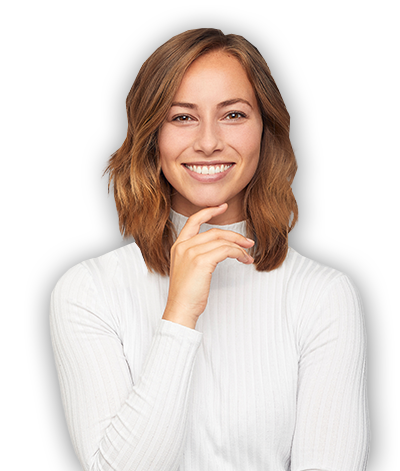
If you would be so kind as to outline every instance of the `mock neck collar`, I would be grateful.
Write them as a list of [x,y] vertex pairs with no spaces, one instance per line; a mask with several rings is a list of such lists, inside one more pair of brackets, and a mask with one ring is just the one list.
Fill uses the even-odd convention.
[[[213,228],[216,228],[226,230],[230,230],[241,234],[246,237],[246,221],[244,220],[242,221],[225,225],[216,225],[212,224],[204,223],[200,226],[200,230],[199,233],[202,233]],[[176,229],[178,234],[179,235],[186,222],[189,218],[175,211],[171,207],[170,212],[170,218]]]

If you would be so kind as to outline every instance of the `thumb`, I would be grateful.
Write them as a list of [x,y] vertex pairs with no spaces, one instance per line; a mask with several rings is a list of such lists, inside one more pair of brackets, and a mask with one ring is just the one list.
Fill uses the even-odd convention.
[[208,207],[203,209],[195,213],[189,217],[186,223],[182,229],[177,240],[181,242],[189,239],[193,237],[199,233],[200,225],[208,221],[213,217],[223,213],[228,207],[228,203],[224,203],[218,206]]

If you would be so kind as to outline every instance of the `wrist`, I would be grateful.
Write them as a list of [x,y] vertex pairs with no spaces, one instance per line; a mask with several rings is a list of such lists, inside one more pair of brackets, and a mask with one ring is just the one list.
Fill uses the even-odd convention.
[[186,327],[188,327],[194,330],[197,322],[197,319],[195,320],[187,316],[183,315],[178,312],[166,308],[162,317],[165,321],[166,320],[180,324]]

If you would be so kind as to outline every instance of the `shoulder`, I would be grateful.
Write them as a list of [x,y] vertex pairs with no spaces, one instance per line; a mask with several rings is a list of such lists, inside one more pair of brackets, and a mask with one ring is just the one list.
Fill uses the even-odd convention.
[[99,310],[101,305],[104,311],[109,311],[111,306],[119,296],[118,292],[124,289],[125,283],[134,285],[147,275],[147,268],[139,248],[134,242],[100,256],[81,262],[67,270],[57,282],[51,294],[52,312],[57,312],[56,306],[66,303],[90,307],[95,306]]
[[313,292],[315,296],[321,295],[330,285],[334,285],[338,281],[346,279],[350,282],[349,278],[345,273],[299,254],[295,249],[289,248],[288,254],[282,267],[288,272],[288,281],[293,293],[298,292]]
[[341,276],[343,273],[336,269],[323,264],[315,260],[309,258],[301,254],[295,250],[293,248],[289,247],[288,253],[284,263],[288,265],[292,271],[296,276],[303,276],[309,278],[322,277],[326,279],[333,279],[338,276]]
[[347,303],[360,303],[358,291],[355,285],[348,275],[334,268],[330,267],[308,258],[300,254],[291,247],[282,268],[287,271],[287,286],[291,309],[295,315],[309,315],[318,308],[320,304],[326,302],[329,297],[332,297]]
[[99,288],[121,276],[124,271],[128,271],[137,276],[140,276],[147,271],[145,263],[139,247],[134,242],[97,257],[92,258],[81,262],[67,270],[58,281],[54,289],[56,290],[70,284],[80,284],[83,280],[87,280],[91,279]]

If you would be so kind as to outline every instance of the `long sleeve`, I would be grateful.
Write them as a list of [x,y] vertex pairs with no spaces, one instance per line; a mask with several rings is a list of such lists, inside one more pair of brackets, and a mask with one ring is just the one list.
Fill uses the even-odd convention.
[[[149,272],[137,244],[132,243],[73,267],[58,282],[52,293],[50,320],[52,340],[66,420],[74,447],[85,471],[205,471],[238,469],[249,471],[365,471],[369,444],[369,427],[366,391],[366,334],[362,306],[356,289],[344,274],[304,257],[291,248],[284,262],[277,270],[262,272],[229,258],[219,263],[212,276],[208,303],[194,330],[162,319],[169,291],[169,277]],[[219,228],[246,234],[244,221]],[[177,232],[188,219],[172,212]],[[200,231],[212,229],[212,225],[203,224]]]
[[315,470],[344,471],[362,471],[366,469],[369,443],[369,427],[366,391],[366,337],[362,306],[357,292],[348,278],[344,275],[339,275],[323,291],[311,313],[305,313],[299,322],[299,357],[296,428],[292,445],[291,471]]
[[147,357],[137,382],[133,384],[130,368],[124,355],[123,343],[118,335],[116,326],[94,283],[90,272],[82,263],[67,272],[56,285],[51,298],[50,321],[52,341],[66,418],[73,445],[84,469],[88,471],[129,471],[160,470],[171,471],[178,468],[181,457],[187,417],[187,405],[192,373],[196,356],[202,337],[202,333],[162,319],[158,322]]

